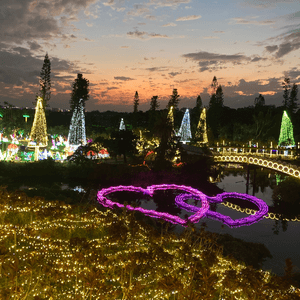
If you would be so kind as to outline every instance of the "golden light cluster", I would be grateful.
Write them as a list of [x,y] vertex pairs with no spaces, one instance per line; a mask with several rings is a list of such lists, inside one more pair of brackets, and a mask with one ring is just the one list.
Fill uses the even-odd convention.
[[257,299],[292,299],[299,291],[282,279],[267,272],[260,271],[223,257],[221,248],[217,245],[212,235],[203,230],[196,231],[191,226],[179,236],[168,232],[166,226],[159,232],[145,222],[150,218],[122,209],[111,210],[90,205],[73,206],[57,201],[48,202],[39,197],[29,198],[24,193],[16,192],[9,194],[5,188],[0,188],[0,298],[4,300],[9,299],[56,299],[217,299],[253,299],[253,295],[257,294]]

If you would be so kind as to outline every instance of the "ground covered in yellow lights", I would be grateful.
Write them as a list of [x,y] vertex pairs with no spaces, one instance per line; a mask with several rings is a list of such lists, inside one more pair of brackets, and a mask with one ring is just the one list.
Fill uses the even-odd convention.
[[223,258],[221,247],[216,244],[214,236],[203,229],[199,231],[190,226],[179,236],[169,232],[165,223],[159,232],[146,222],[146,217],[121,209],[112,211],[94,206],[70,206],[58,201],[49,202],[37,197],[31,198],[20,192],[8,193],[5,188],[0,188],[0,298],[4,300],[9,299],[51,299],[55,300],[66,299],[228,299],[300,299],[300,292],[292,284],[288,271],[283,278],[240,264],[236,261]]

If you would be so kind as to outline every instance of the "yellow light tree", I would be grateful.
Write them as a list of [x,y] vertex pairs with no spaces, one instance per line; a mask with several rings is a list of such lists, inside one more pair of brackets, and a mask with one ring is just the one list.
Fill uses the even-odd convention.
[[199,144],[207,144],[208,142],[207,132],[206,119],[206,108],[203,108],[203,109],[200,116],[199,122],[197,128],[196,134],[196,138],[202,139],[199,142]]
[[174,115],[173,111],[174,107],[172,106],[171,106],[168,113],[168,118],[171,122],[172,126],[173,131],[174,129]]
[[39,146],[46,146],[48,141],[47,133],[47,129],[45,113],[42,103],[42,98],[38,97],[36,106],[34,119],[30,134],[30,140],[36,141],[38,147]]

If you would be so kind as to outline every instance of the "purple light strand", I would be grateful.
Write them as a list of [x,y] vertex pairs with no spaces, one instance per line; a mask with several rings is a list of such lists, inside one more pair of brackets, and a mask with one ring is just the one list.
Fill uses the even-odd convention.
[[[175,224],[179,224],[183,226],[187,226],[188,222],[197,223],[202,217],[208,217],[212,219],[220,221],[232,228],[247,225],[251,225],[262,219],[268,212],[268,206],[264,201],[253,196],[236,193],[224,193],[220,194],[215,197],[208,197],[203,193],[194,188],[182,185],[168,184],[164,184],[160,185],[154,185],[150,186],[145,189],[133,186],[116,186],[100,190],[97,195],[97,199],[103,206],[111,208],[115,206],[121,208],[125,206],[117,202],[113,202],[104,196],[116,192],[124,191],[133,192],[139,192],[152,197],[156,190],[167,190],[171,189],[178,190],[182,190],[190,194],[183,193],[175,197],[175,202],[177,206],[191,212],[196,213],[185,220],[181,218],[167,213],[158,212],[154,210],[149,210],[139,207],[135,208],[129,205],[126,206],[127,209],[141,212],[148,216],[162,219]],[[255,214],[245,218],[234,220],[230,217],[209,210],[209,202],[216,203],[220,203],[227,198],[236,198],[252,202],[257,206],[259,210]],[[201,208],[185,203],[186,200],[191,198],[195,200],[200,200],[202,204]]]
[[[244,200],[249,201],[253,203],[258,207],[258,211],[253,215],[244,218],[233,220],[231,217],[220,214],[220,213],[208,210],[204,216],[222,222],[228,226],[234,228],[247,225],[247,227],[257,222],[263,218],[268,212],[268,205],[262,200],[250,195],[236,193],[232,193],[224,193],[220,194],[215,197],[207,197],[209,202],[215,203],[219,203],[223,202],[227,198],[235,198]],[[187,194],[181,194],[175,197],[175,201],[176,205],[181,208],[191,212],[196,212],[199,208],[195,206],[187,204],[185,201],[189,199],[201,200],[193,195]]]
[[187,226],[187,223],[190,222],[197,223],[205,214],[209,208],[209,204],[205,194],[193,188],[181,185],[169,184],[164,184],[160,185],[154,185],[150,186],[144,189],[140,187],[130,186],[118,186],[100,190],[97,195],[97,199],[102,205],[106,207],[113,208],[114,205],[120,208],[124,207],[124,205],[117,202],[113,202],[105,197],[107,195],[114,192],[124,191],[135,192],[139,192],[143,193],[152,197],[156,190],[167,190],[171,189],[182,190],[191,194],[197,196],[197,199],[201,199],[202,207],[198,209],[196,213],[185,220],[177,216],[172,215],[168,213],[156,212],[158,211],[144,209],[140,207],[135,208],[129,205],[125,206],[128,210],[139,211],[143,213],[148,216],[159,218],[174,224],[180,224],[183,226]]

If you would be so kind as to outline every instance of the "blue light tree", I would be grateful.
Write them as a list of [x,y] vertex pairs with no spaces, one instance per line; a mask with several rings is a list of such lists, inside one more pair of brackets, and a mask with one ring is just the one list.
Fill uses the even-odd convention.
[[121,120],[119,128],[120,132],[122,130],[126,130],[125,124],[123,118],[121,118]]
[[191,133],[190,120],[190,116],[189,111],[190,110],[186,109],[181,125],[179,130],[177,134],[177,136],[180,136],[180,141],[185,144],[185,143],[190,141],[192,137]]
[[70,126],[68,137],[68,141],[69,145],[79,146],[80,144],[85,145],[86,143],[86,138],[85,119],[84,112],[83,101],[84,100],[80,99],[78,104],[74,109],[71,121]]

